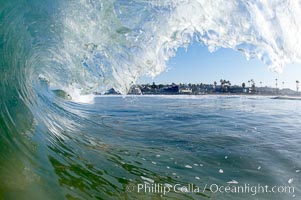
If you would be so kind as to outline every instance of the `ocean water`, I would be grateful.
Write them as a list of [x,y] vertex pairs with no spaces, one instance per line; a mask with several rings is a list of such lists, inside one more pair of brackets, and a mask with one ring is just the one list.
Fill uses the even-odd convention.
[[[158,199],[162,198],[185,199],[279,199],[300,198],[300,133],[300,101],[293,101],[251,96],[181,96],[93,97],[93,93],[113,88],[125,95],[130,87],[142,76],[155,76],[166,70],[166,62],[176,54],[177,48],[185,48],[197,41],[212,51],[222,48],[229,48],[242,53],[247,59],[258,58],[273,71],[280,72],[287,63],[301,63],[301,2],[296,0],[235,0],[231,1],[217,0],[213,1],[203,0],[82,0],[76,1],[54,0],[0,0],[0,199]],[[233,185],[246,184],[247,188],[258,183],[273,187],[295,186],[294,193],[243,195],[223,192],[227,184]],[[151,186],[149,190],[158,184],[175,190],[166,194],[159,192],[140,192],[144,182]],[[175,189],[184,184],[195,184],[192,192],[182,193]],[[215,192],[217,185],[223,186],[221,191]]]
[[[21,197],[32,199],[160,199],[300,199],[301,151],[300,146],[301,140],[300,129],[301,101],[271,99],[270,97],[243,96],[129,96],[125,98],[118,96],[100,96],[95,98],[94,104],[80,104],[69,102],[62,103],[64,112],[69,113],[67,118],[53,122],[53,129],[48,131],[37,124],[27,144],[27,152],[18,159],[30,159],[19,166],[21,161],[7,160],[6,170],[11,171],[2,175],[1,194],[4,199],[17,199]],[[216,191],[216,186],[245,186],[254,187],[259,184],[263,186],[295,187],[293,192],[270,193],[251,191],[243,193],[223,193]],[[194,189],[201,188],[196,192],[191,191],[185,192],[171,191],[165,195],[160,191],[138,190],[138,184],[158,184],[170,186],[179,185],[187,187],[192,184]],[[202,191],[207,184],[207,189]]]

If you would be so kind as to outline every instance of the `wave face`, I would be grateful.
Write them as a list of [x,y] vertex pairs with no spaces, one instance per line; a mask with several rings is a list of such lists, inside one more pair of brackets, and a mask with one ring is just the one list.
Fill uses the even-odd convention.
[[55,43],[56,50],[51,60],[57,66],[47,69],[45,76],[54,84],[64,88],[72,86],[80,89],[84,92],[107,89],[102,87],[113,87],[125,94],[130,85],[143,75],[155,76],[165,70],[165,62],[176,53],[177,48],[187,46],[194,40],[205,44],[211,52],[219,48],[229,48],[243,52],[247,58],[257,57],[269,66],[272,70],[281,71],[285,64],[293,62],[300,62],[300,32],[301,16],[300,1],[233,1],[229,2],[219,1],[192,0],[168,1],[117,1],[83,1],[75,3],[69,2],[60,3],[56,18],[60,20],[52,22],[53,28],[60,27],[53,31],[60,36]]
[[[70,1],[46,0],[42,2],[35,0],[1,0],[0,13],[0,105],[1,116],[0,121],[1,175],[9,180],[1,184],[0,193],[15,186],[15,180],[19,180],[19,185],[25,186],[28,181],[28,175],[33,173],[28,166],[34,166],[45,160],[42,155],[38,163],[32,157],[36,149],[53,142],[52,138],[75,138],[75,136],[66,135],[68,131],[75,132],[87,123],[74,105],[62,100],[70,98],[76,99],[96,91],[100,92],[112,87],[125,94],[130,86],[142,75],[156,76],[165,70],[168,59],[174,55],[179,47],[188,47],[194,40],[207,46],[211,52],[221,48],[230,48],[241,52],[248,58],[259,58],[273,70],[280,71],[286,63],[300,62],[301,54],[301,2],[296,0],[276,0],[272,1],[246,0],[227,1],[217,0],[213,1],[201,0],[134,0],[130,1],[120,0],[90,0]],[[22,174],[22,177],[16,177],[15,173]]]
[[300,31],[301,18],[300,1],[233,1],[229,2],[219,1],[184,0],[178,1],[112,1],[51,2],[45,5],[40,5],[34,1],[26,1],[22,2],[29,9],[24,10],[13,3],[2,8],[2,15],[4,23],[2,23],[2,41],[6,44],[17,40],[22,47],[28,49],[17,49],[22,56],[26,56],[27,63],[13,63],[21,65],[29,64],[26,76],[42,76],[55,86],[66,90],[74,88],[79,89],[81,93],[89,93],[93,91],[100,91],[112,87],[124,93],[135,80],[143,75],[155,76],[165,70],[165,62],[176,53],[177,48],[187,46],[193,41],[198,41],[208,46],[209,50],[213,51],[221,47],[242,51],[249,58],[257,57],[267,64],[270,68],[280,72],[285,64],[293,62],[300,62]]

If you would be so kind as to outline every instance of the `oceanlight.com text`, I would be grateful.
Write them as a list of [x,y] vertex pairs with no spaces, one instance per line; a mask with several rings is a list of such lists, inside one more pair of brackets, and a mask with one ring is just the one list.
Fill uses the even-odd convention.
[[294,196],[295,190],[294,186],[273,186],[257,184],[258,185],[251,185],[246,183],[241,185],[237,184],[219,185],[221,184],[204,184],[203,186],[192,184],[186,184],[188,185],[180,184],[172,184],[164,183],[166,184],[156,183],[142,183],[140,184],[131,184],[126,187],[127,192],[133,192],[149,194],[158,194],[165,195],[172,192],[175,193],[189,193],[193,194],[209,192],[215,194],[215,193],[226,194],[248,194],[254,196],[258,194],[283,193],[290,194]]

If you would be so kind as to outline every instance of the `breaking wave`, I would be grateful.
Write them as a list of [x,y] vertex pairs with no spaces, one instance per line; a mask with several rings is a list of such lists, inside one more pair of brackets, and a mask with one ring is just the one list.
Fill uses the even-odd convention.
[[[194,41],[198,41],[207,46],[210,51],[214,51],[220,48],[230,48],[242,52],[248,59],[257,57],[275,71],[282,71],[284,65],[293,62],[300,62],[300,31],[301,18],[300,1],[260,1],[256,0],[248,1],[239,0],[227,2],[223,1],[185,0],[160,2],[156,0],[148,1],[139,0],[131,1],[118,1],[114,0],[102,1],[83,0],[78,2],[69,1],[47,2],[42,5],[38,2],[30,1],[4,3],[1,9],[2,16],[1,31],[3,63],[2,67],[7,68],[26,68],[25,78],[33,81],[39,77],[43,77],[54,87],[69,91],[76,89],[85,94],[95,91],[101,91],[113,87],[125,94],[130,85],[143,75],[156,76],[165,70],[167,60],[174,55],[179,47],[186,47]],[[19,63],[9,63],[18,57]]]
[[[48,0],[44,1],[30,0],[1,0],[0,15],[0,98],[1,163],[5,161],[6,165],[1,165],[1,172],[7,174],[8,156],[22,151],[17,163],[26,163],[26,157],[31,157],[30,152],[37,146],[23,138],[39,137],[33,136],[33,132],[38,132],[42,127],[46,127],[50,138],[55,137],[68,137],[58,130],[75,130],[83,125],[82,116],[78,116],[75,107],[63,99],[69,99],[86,102],[93,98],[89,95],[95,92],[103,92],[112,87],[125,95],[130,87],[141,76],[155,76],[166,70],[166,62],[175,55],[178,48],[187,47],[193,42],[199,42],[205,45],[211,52],[221,48],[230,48],[243,53],[247,59],[254,58],[259,58],[272,70],[280,72],[286,64],[301,61],[301,1],[295,0],[239,0],[231,1],[217,0],[213,1],[203,0],[167,0],[163,1],[153,0],[91,0],[69,1]],[[15,161],[11,161],[11,165],[15,165]]]

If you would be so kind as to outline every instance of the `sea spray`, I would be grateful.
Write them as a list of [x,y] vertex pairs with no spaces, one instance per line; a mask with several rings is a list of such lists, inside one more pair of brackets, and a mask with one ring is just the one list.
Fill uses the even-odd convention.
[[72,72],[77,71],[82,72],[73,78],[81,83],[80,87],[85,89],[82,91],[102,90],[113,87],[124,94],[129,88],[141,75],[155,76],[166,70],[166,61],[175,54],[178,47],[187,47],[194,41],[200,42],[208,47],[209,51],[214,51],[220,48],[230,48],[243,53],[247,59],[254,58],[259,58],[273,71],[281,72],[286,64],[300,61],[301,56],[300,49],[301,40],[300,35],[301,13],[299,1],[228,1],[183,0],[179,1],[131,1],[127,2],[121,1],[86,1],[62,3],[63,28],[62,41],[63,49],[67,51],[72,62],[68,66]]

